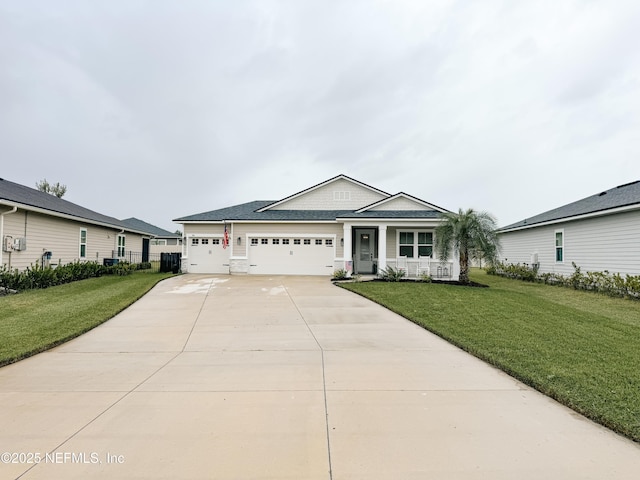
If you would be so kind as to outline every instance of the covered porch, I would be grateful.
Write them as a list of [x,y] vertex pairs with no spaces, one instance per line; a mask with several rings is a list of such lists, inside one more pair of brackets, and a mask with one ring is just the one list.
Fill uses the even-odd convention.
[[434,247],[436,222],[391,222],[345,223],[343,243],[344,247],[344,265],[345,270],[354,274],[365,275],[376,275],[389,267],[404,270],[407,277],[419,278],[426,275],[434,279],[451,280],[457,280],[459,275],[459,266],[453,258],[447,259],[438,259]]

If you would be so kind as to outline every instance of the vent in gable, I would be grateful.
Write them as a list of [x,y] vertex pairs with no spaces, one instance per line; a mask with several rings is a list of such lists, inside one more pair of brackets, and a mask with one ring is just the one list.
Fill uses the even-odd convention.
[[333,194],[334,201],[340,201],[351,200],[350,191],[334,191]]

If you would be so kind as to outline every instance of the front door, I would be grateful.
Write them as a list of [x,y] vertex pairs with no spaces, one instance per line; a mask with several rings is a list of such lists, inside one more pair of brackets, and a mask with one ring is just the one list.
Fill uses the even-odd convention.
[[356,229],[356,261],[355,263],[356,273],[365,274],[369,274],[374,273],[373,267],[374,263],[374,253],[375,249],[374,238],[375,229]]

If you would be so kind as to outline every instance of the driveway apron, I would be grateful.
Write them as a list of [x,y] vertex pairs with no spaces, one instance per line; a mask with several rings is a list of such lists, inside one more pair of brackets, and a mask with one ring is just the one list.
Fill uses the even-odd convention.
[[327,278],[309,277],[184,275],[163,281],[137,303],[93,331],[52,350],[0,369],[0,478],[45,479],[249,479],[263,480],[487,479],[637,479],[640,468],[640,447],[597,425],[380,306],[331,284]]

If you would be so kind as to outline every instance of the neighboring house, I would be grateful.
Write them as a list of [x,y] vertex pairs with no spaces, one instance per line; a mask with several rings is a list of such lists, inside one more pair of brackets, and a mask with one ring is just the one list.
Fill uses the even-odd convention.
[[0,265],[10,269],[17,268],[21,270],[32,265],[51,265],[64,264],[76,261],[97,261],[102,263],[104,258],[114,258],[137,262],[142,261],[146,251],[147,257],[150,235],[145,230],[131,227],[114,218],[93,211],[47,193],[2,179],[0,179],[0,237],[2,241],[0,252]]
[[458,262],[451,259],[434,260],[434,230],[441,222],[441,213],[448,211],[405,193],[390,194],[341,174],[319,184],[280,200],[272,201],[256,201],[179,218],[173,221],[183,224],[184,238],[182,271],[196,273],[222,273],[332,275],[335,270],[342,269],[359,274],[374,274],[389,266],[406,268],[408,275],[416,275],[421,261],[424,267],[430,260],[430,274],[437,278],[457,279],[459,274]]
[[570,274],[574,272],[573,262],[584,271],[605,271],[636,275],[640,274],[640,181],[635,181],[594,195],[507,226],[500,228],[498,232],[502,247],[501,259],[508,263],[538,264],[540,272]]
[[152,235],[150,242],[150,253],[153,255],[163,253],[178,253],[182,252],[182,235],[176,233],[172,233],[168,231],[133,217],[122,220],[122,222],[134,228],[148,232]]

